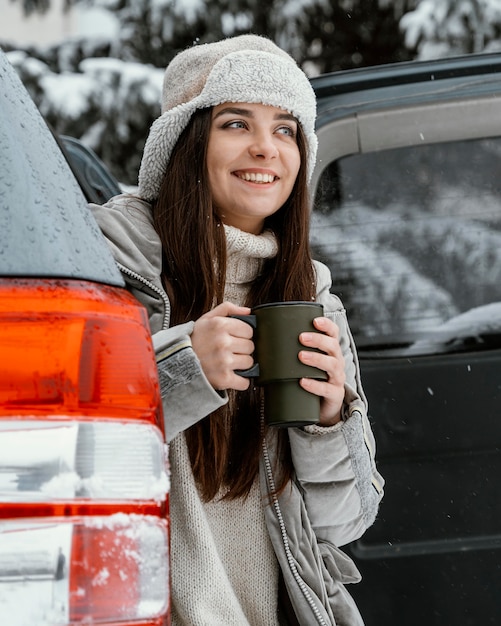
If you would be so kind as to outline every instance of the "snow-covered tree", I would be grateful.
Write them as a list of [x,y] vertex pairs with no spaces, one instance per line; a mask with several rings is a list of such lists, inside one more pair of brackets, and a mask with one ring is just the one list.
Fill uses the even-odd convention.
[[79,138],[99,155],[118,179],[124,184],[135,185],[142,151],[149,127],[160,111],[159,105],[163,75],[163,70],[139,63],[125,62],[115,58],[107,57],[85,59],[80,62],[78,72],[64,71],[60,73],[53,72],[47,64],[20,51],[12,51],[8,56],[48,123],[57,134],[64,134]]
[[414,10],[409,12],[402,17],[400,25],[405,35],[405,43],[407,48],[415,50],[419,59],[435,58],[493,50],[501,49],[501,0],[420,0]]
[[[398,21],[410,0],[401,0],[397,10],[388,0],[272,0],[264,4],[259,0],[67,0],[68,5],[99,7],[111,13],[117,24],[116,32],[108,37],[80,40],[69,40],[44,48],[29,47],[11,53],[11,60],[48,121],[56,131],[80,138],[102,158],[121,182],[134,186],[144,142],[153,119],[158,115],[163,70],[177,52],[197,42],[202,43],[247,32],[267,35],[289,52],[310,75],[335,69],[392,61],[403,51],[402,36],[398,29]],[[12,0],[23,2],[26,10],[45,10],[51,0]]]

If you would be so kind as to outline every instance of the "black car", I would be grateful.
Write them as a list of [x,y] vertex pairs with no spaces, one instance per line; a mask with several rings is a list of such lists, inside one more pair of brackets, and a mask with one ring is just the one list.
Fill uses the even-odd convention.
[[368,626],[410,626],[499,624],[501,619],[501,501],[499,482],[501,465],[501,54],[490,54],[423,62],[413,62],[328,74],[311,80],[318,98],[319,161],[314,176],[315,198],[312,239],[315,254],[330,267],[334,280],[333,289],[345,302],[358,351],[376,439],[378,467],[386,480],[385,495],[376,524],[349,548],[363,575],[362,583],[351,588]]

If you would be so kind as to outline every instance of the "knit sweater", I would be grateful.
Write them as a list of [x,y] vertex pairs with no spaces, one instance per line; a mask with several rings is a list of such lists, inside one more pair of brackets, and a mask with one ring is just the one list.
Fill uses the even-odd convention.
[[[172,473],[176,476],[170,493],[171,511],[172,621],[172,626],[277,626],[278,565],[265,524],[262,501],[257,481],[247,498],[227,501],[217,497],[207,504],[201,500],[192,473],[184,434],[180,434],[172,441],[170,455]],[[242,304],[252,282],[260,272],[264,259],[274,257],[277,252],[277,244],[272,232],[256,236],[225,225],[227,244],[227,280],[225,288],[225,299],[236,304]]]

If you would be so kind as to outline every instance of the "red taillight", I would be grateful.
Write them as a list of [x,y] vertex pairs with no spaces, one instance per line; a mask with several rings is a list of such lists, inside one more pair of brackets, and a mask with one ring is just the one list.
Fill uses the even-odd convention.
[[155,362],[144,308],[125,290],[81,282],[21,281],[15,282],[4,280],[0,282],[0,415],[44,414],[62,412],[67,415],[73,413],[83,416],[101,416],[153,420],[160,426],[162,422],[158,419],[159,395]]
[[83,624],[163,626],[168,623],[168,478],[160,398],[155,360],[145,310],[126,290],[77,281],[18,280],[0,280],[0,615],[12,626]]

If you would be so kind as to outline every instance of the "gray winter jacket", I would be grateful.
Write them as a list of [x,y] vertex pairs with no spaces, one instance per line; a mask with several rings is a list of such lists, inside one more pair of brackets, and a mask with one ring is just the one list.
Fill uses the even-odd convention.
[[[338,298],[330,293],[331,279],[329,269],[315,261],[317,280],[317,301],[324,305],[325,315],[335,321],[340,330],[340,343],[345,359],[346,391],[342,422],[339,427],[321,434],[311,433],[299,428],[289,428],[289,435],[296,480],[277,497],[268,497],[274,489],[275,438],[271,436],[264,442],[260,473],[261,490],[264,495],[266,523],[281,569],[286,589],[300,626],[324,625],[361,626],[363,621],[344,584],[360,581],[360,575],[353,562],[339,547],[360,537],[374,521],[382,494],[383,480],[376,469],[374,440],[367,416],[367,403],[361,386],[357,356],[342,304]],[[226,394],[215,391],[206,378],[191,345],[192,322],[169,328],[170,304],[161,282],[161,243],[154,229],[149,204],[123,194],[103,206],[90,206],[110,246],[130,290],[147,308],[157,360],[164,412],[166,437],[168,441],[227,402]]]

